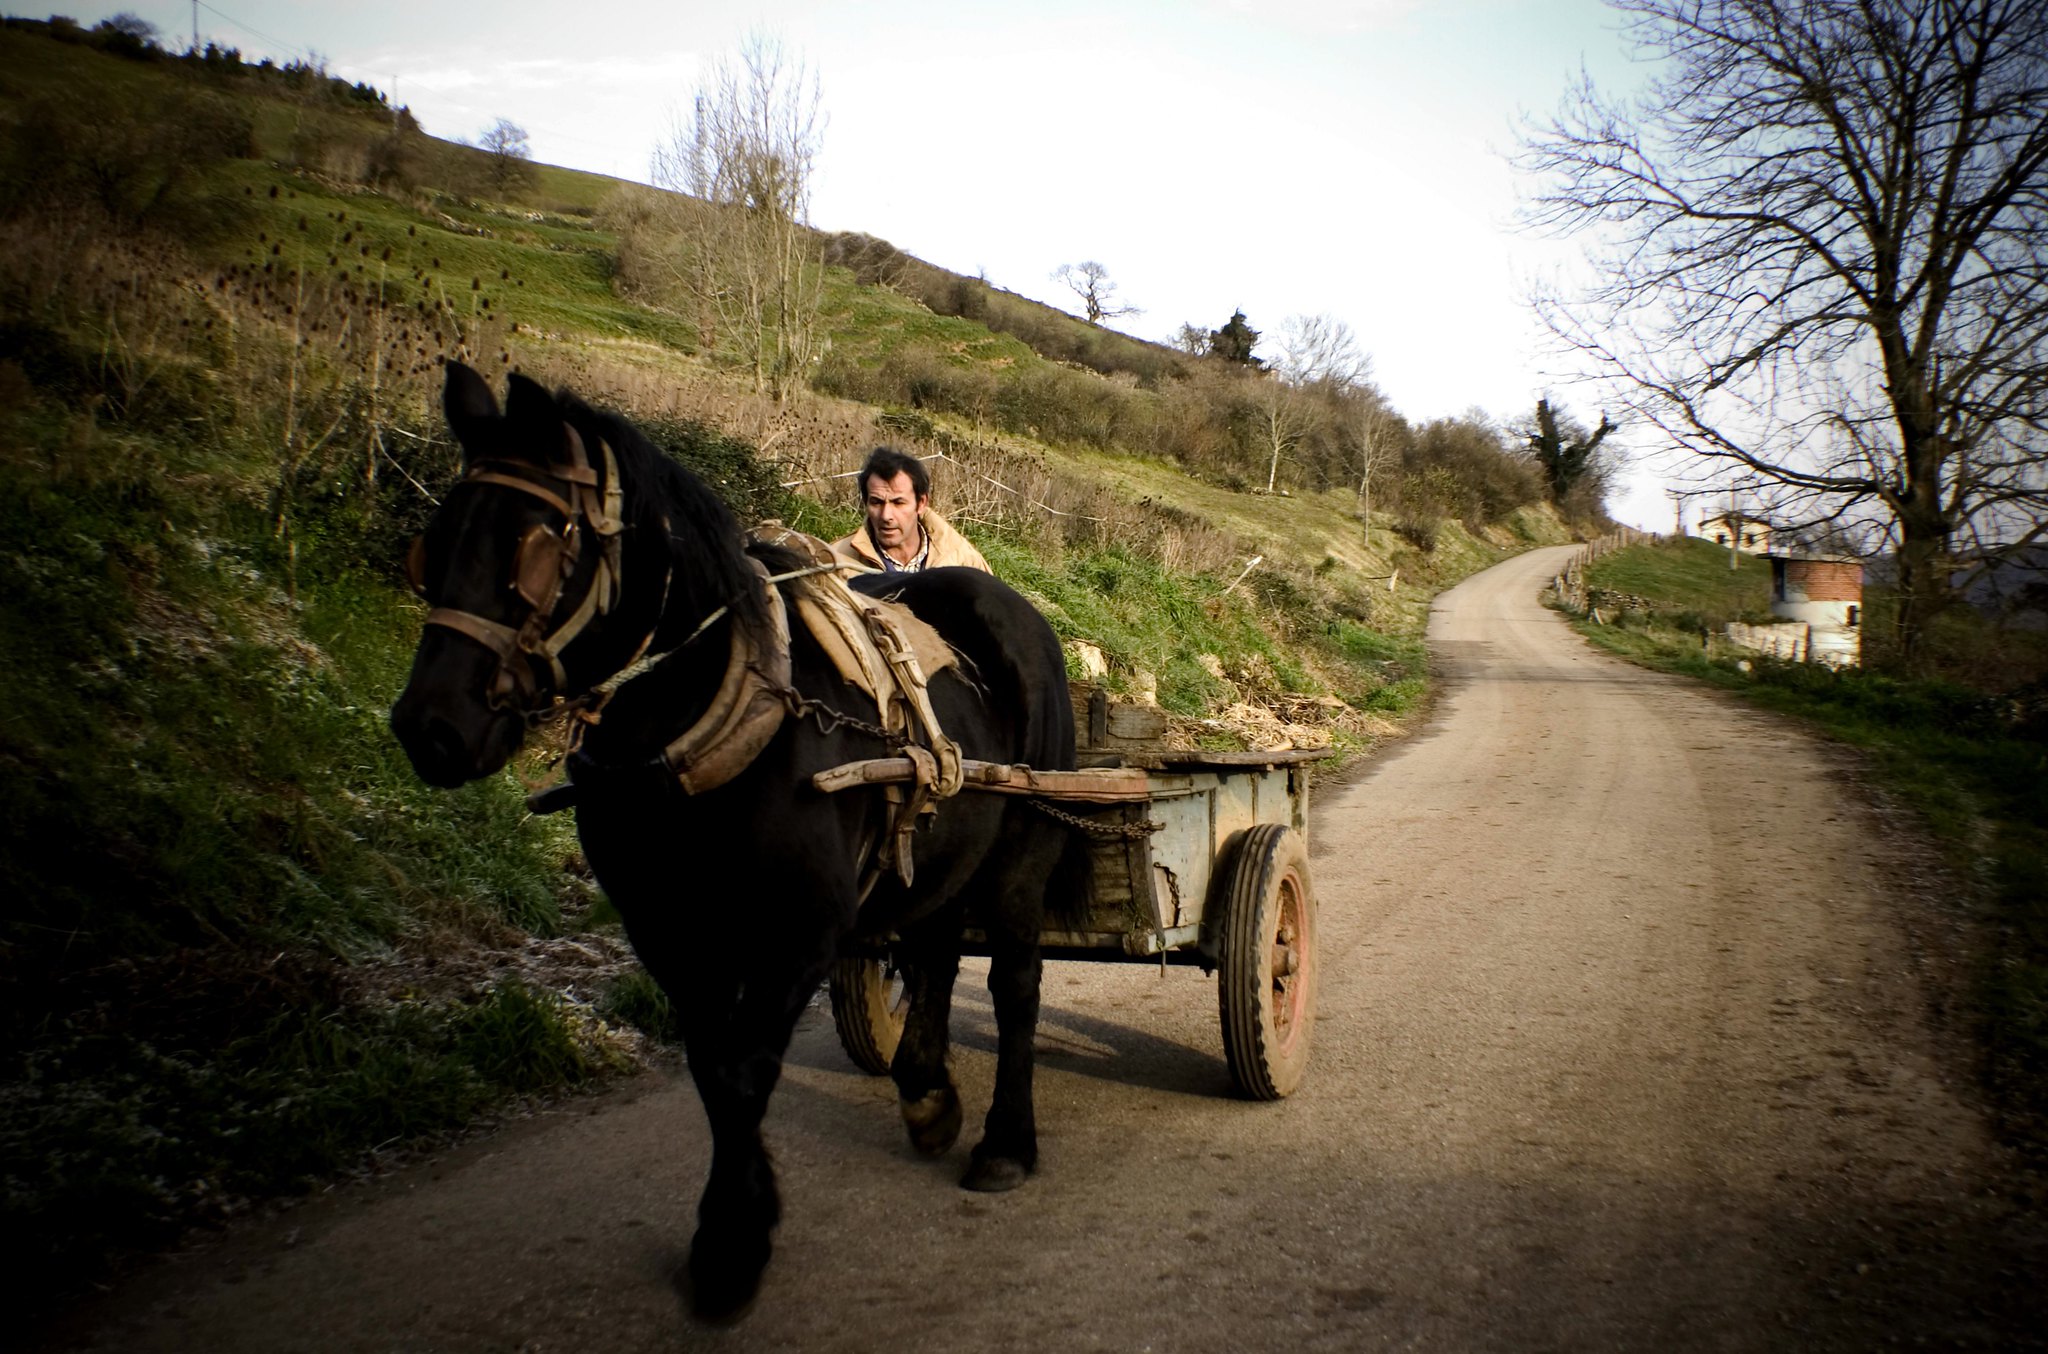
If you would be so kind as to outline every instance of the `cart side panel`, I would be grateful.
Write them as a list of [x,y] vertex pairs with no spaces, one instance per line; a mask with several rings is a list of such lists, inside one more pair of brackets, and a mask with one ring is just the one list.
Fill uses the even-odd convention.
[[1152,839],[1151,866],[1153,901],[1161,929],[1201,923],[1218,855],[1232,836],[1259,823],[1276,822],[1300,827],[1301,807],[1293,768],[1277,767],[1221,771],[1195,771],[1180,775],[1154,775],[1151,817],[1165,825]]
[[1215,777],[1204,773],[1170,776],[1154,774],[1150,818],[1162,826],[1152,837],[1148,872],[1141,882],[1151,907],[1151,928],[1162,930],[1194,924],[1201,919],[1210,870]]

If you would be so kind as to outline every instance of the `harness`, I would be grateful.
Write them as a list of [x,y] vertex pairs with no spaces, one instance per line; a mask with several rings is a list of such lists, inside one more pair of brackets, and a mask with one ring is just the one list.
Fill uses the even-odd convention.
[[[890,810],[886,829],[861,850],[860,896],[864,900],[887,869],[909,884],[914,879],[913,835],[920,818],[936,812],[937,802],[958,793],[966,782],[960,748],[944,731],[930,702],[929,681],[960,660],[934,629],[899,605],[855,593],[837,576],[844,567],[818,539],[769,523],[750,534],[755,541],[782,546],[812,561],[810,566],[771,576],[758,560],[749,560],[769,618],[768,634],[737,624],[730,627],[730,655],[719,689],[701,717],[652,759],[687,794],[703,793],[723,785],[744,771],[775,736],[785,718],[814,720],[823,732],[850,726],[876,737],[908,763],[907,771],[880,787]],[[830,659],[841,678],[873,699],[880,717],[874,724],[801,695],[792,685],[790,612]],[[662,654],[643,657],[593,691],[599,705],[614,690],[667,658]],[[573,785],[543,791],[529,802],[537,813],[567,807]],[[722,613],[714,612],[683,644],[688,644]]]
[[[598,438],[603,470],[593,465],[578,430],[564,421],[562,427],[569,464],[542,467],[520,462],[482,460],[469,467],[463,482],[506,487],[541,501],[564,518],[560,530],[543,523],[531,525],[518,542],[508,585],[531,609],[517,629],[461,609],[435,606],[424,623],[453,630],[481,644],[496,656],[497,666],[485,694],[492,709],[517,711],[530,725],[558,712],[540,705],[536,668],[545,668],[559,694],[568,683],[560,655],[597,616],[607,615],[622,593],[623,488],[616,458],[608,442]],[[576,572],[585,532],[600,542],[595,574],[578,607],[556,627],[549,629],[565,586]],[[424,594],[425,537],[414,540],[406,563],[413,591]],[[638,646],[643,652],[653,631]]]

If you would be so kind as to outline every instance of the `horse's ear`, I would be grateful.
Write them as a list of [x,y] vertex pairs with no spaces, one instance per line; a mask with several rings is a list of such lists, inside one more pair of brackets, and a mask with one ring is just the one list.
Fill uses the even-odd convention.
[[562,434],[563,415],[557,400],[545,387],[515,371],[509,376],[505,418],[512,429],[522,456],[536,464],[545,465],[565,458],[567,445]]
[[464,448],[465,459],[470,455],[472,443],[499,419],[499,409],[494,396],[482,377],[470,367],[456,362],[448,362],[444,387],[444,411],[451,429]]
[[506,411],[508,417],[521,422],[529,420],[537,422],[560,417],[554,398],[542,385],[516,371],[509,375]]

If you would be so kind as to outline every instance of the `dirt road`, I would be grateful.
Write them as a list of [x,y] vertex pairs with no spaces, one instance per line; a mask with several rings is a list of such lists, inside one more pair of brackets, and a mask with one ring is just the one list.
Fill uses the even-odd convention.
[[[819,1011],[802,1024],[768,1128],[785,1187],[786,1217],[760,1305],[735,1331],[696,1328],[673,1287],[707,1154],[701,1116],[684,1079],[655,1079],[559,1110],[361,1191],[344,1191],[159,1267],[50,1333],[56,1348],[184,1351],[857,1350],[1865,1349],[1895,1343],[2009,1349],[2048,1342],[2036,1308],[2048,1250],[1991,1188],[2001,1163],[1929,1030],[1913,932],[1927,920],[1894,833],[1872,814],[1841,755],[1729,701],[1595,655],[1534,600],[1558,554],[1542,550],[1479,576],[1439,600],[1431,635],[1451,687],[1431,730],[1320,805],[1313,841],[1325,971],[1315,1061],[1299,1095],[1269,1106],[1229,1098],[1210,982],[1191,970],[1049,965],[1040,1082],[1041,1172],[1023,1191],[990,1199],[955,1188],[965,1149],[934,1165],[904,1144],[888,1084],[853,1072]],[[986,994],[963,976],[956,1068],[974,1117],[986,1105],[993,1044]]]

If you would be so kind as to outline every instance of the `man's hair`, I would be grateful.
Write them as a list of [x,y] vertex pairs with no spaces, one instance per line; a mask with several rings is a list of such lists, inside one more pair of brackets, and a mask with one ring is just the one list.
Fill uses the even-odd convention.
[[930,493],[930,479],[925,465],[916,458],[889,446],[878,446],[872,452],[862,468],[857,483],[860,496],[864,501],[868,493],[870,476],[879,476],[885,483],[893,480],[901,473],[909,476],[914,498],[928,498]]

